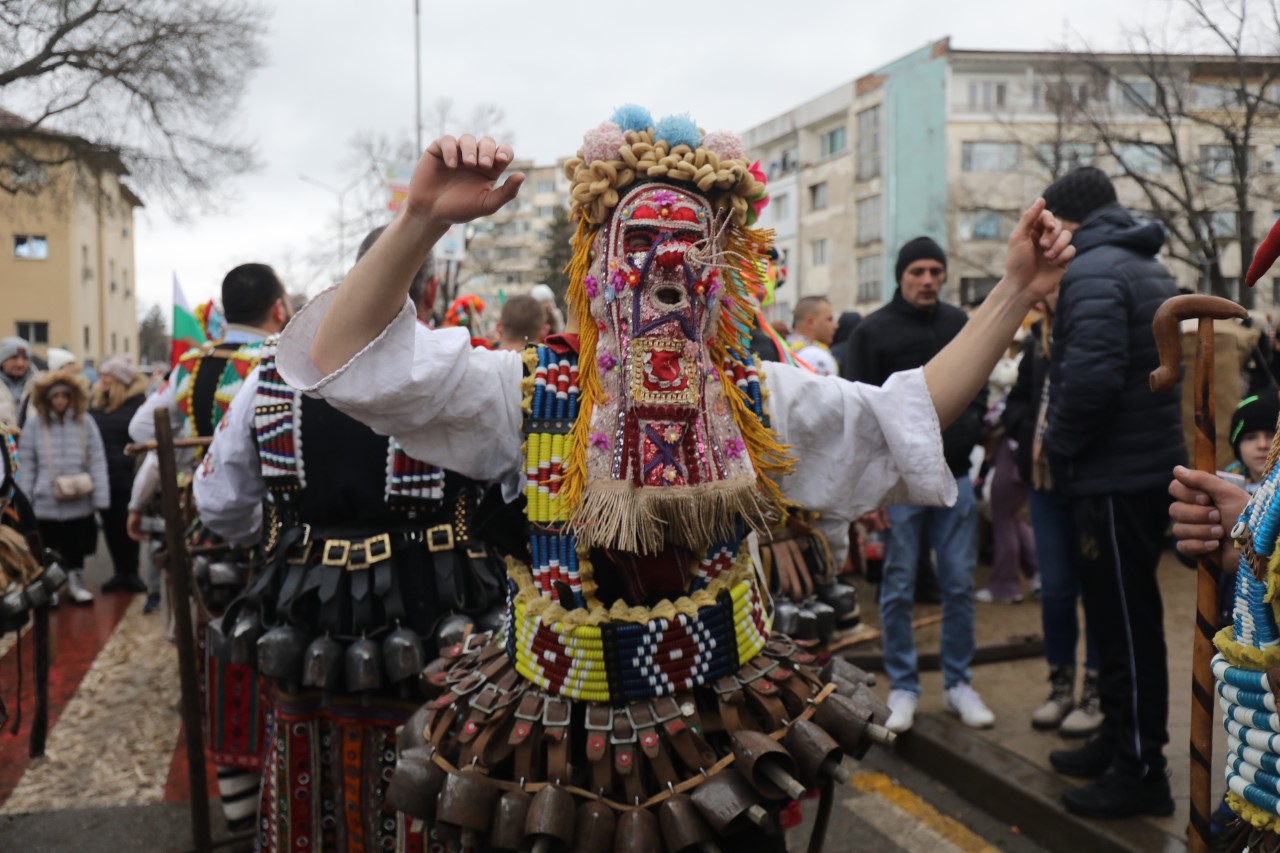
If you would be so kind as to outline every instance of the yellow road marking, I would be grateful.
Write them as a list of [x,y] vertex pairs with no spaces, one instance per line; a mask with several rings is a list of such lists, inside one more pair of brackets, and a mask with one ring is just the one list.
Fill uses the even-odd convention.
[[885,774],[866,772],[858,772],[851,778],[849,785],[862,793],[880,797],[910,816],[964,853],[999,853],[998,849],[987,843],[962,824],[940,813],[915,794],[896,784]]

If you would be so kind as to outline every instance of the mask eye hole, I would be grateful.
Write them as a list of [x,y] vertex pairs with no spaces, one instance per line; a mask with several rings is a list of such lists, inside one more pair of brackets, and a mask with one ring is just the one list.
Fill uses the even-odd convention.
[[655,234],[646,230],[638,229],[629,232],[626,236],[624,246],[626,252],[630,253],[643,252],[647,252],[651,249],[654,242]]

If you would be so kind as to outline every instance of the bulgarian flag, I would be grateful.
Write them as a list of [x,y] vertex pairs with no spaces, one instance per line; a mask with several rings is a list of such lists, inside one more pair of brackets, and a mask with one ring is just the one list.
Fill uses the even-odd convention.
[[176,366],[183,354],[193,347],[205,343],[207,339],[204,329],[190,308],[180,285],[175,272],[173,278],[173,330],[171,348],[171,367]]

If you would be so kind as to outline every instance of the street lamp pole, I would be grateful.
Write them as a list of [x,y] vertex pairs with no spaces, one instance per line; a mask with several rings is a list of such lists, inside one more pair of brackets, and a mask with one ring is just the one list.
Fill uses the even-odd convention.
[[414,31],[415,53],[415,120],[416,142],[416,155],[420,155],[423,149],[422,138],[421,93],[421,80],[420,23],[420,0],[414,0]]
[[339,265],[343,266],[345,262],[345,195],[359,183],[361,179],[357,178],[340,190],[308,176],[299,174],[299,180],[320,188],[336,196],[338,201],[338,221]]

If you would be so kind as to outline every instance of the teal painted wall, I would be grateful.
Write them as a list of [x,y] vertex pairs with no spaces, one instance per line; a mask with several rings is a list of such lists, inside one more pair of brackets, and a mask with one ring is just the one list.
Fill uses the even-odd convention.
[[947,118],[946,89],[948,58],[946,53],[934,58],[931,45],[885,66],[873,73],[887,77],[882,118],[882,150],[884,154],[884,195],[885,299],[890,299],[897,285],[893,277],[894,262],[901,244],[919,235],[930,236],[947,249],[947,222],[946,134]]

